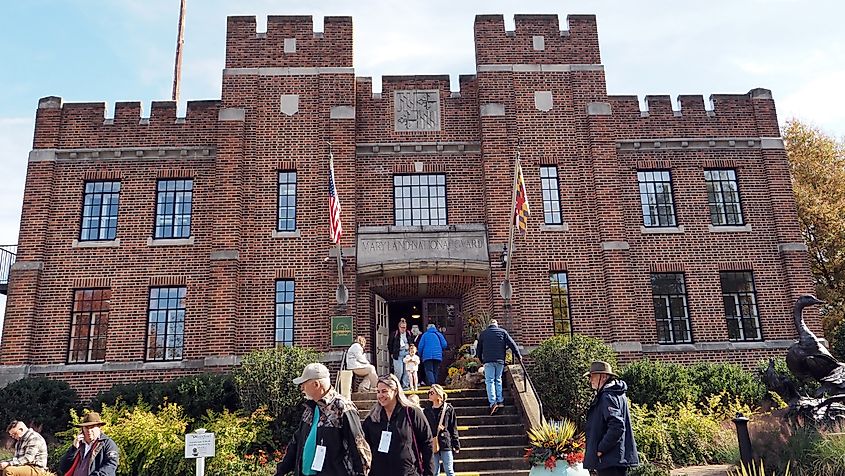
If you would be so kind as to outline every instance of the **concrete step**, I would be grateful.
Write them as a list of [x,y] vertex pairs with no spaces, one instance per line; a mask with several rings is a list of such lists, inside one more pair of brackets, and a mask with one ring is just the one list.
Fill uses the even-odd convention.
[[459,411],[457,411],[457,421],[459,426],[468,425],[502,425],[522,423],[522,419],[516,412],[506,413],[500,413],[498,412],[494,415],[472,415],[468,416],[464,415]]
[[491,446],[471,447],[462,445],[461,451],[455,457],[455,461],[482,459],[520,458],[524,456],[526,447],[521,445],[499,446]]
[[[475,406],[455,407],[459,416],[484,416],[490,414],[490,407],[486,405]],[[508,405],[498,410],[496,414],[499,415],[518,415],[517,407],[513,405]]]
[[[446,401],[457,409],[476,406],[487,405],[486,397],[470,397],[461,396],[457,397],[451,397]],[[359,410],[364,409],[369,410],[376,401],[375,393],[368,394],[353,394],[353,401]],[[507,395],[504,401],[505,406],[514,404],[514,400]],[[425,399],[421,399],[421,403],[424,407],[431,404]],[[356,399],[355,395],[360,395]]]
[[528,448],[528,439],[523,429],[517,434],[504,434],[482,435],[467,435],[463,432],[460,432],[460,440],[462,448],[472,448],[488,446],[520,446],[524,448]]
[[482,436],[505,435],[525,435],[525,429],[522,423],[517,423],[515,424],[474,425],[459,425],[458,429],[461,439],[465,436]]
[[[483,458],[454,460],[454,468],[456,472],[485,472],[499,470],[530,470],[530,464],[522,458]],[[501,473],[504,474],[511,474],[509,473]]]

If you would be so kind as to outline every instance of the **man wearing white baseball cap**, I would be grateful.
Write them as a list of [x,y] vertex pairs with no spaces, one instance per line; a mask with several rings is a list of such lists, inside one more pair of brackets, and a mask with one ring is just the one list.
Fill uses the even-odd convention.
[[311,363],[304,368],[301,376],[292,380],[294,384],[299,385],[306,399],[304,411],[298,427],[287,447],[284,459],[277,465],[276,476],[283,476],[291,472],[296,476],[314,475],[325,476],[364,476],[369,470],[371,459],[371,452],[362,432],[358,411],[353,402],[347,400],[332,387],[329,370],[321,363]]

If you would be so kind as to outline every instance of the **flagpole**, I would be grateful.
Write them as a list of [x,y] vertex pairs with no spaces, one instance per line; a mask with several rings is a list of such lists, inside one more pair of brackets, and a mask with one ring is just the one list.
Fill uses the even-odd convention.
[[513,183],[512,188],[512,200],[510,210],[510,221],[508,245],[508,258],[506,264],[505,281],[509,282],[510,269],[514,254],[513,244],[514,240],[515,213],[515,208],[517,192],[518,178],[518,173],[520,165],[520,151],[517,149],[515,162]]
[[[339,284],[339,288],[343,287],[343,278],[342,249],[340,237],[339,236],[336,242],[337,252],[337,264]],[[329,147],[330,161],[330,173],[333,173],[333,155],[332,146],[331,142],[328,142]],[[339,201],[339,194],[337,191],[337,183],[336,180],[334,184],[335,192],[338,196],[337,200]],[[331,179],[334,180],[334,177]]]

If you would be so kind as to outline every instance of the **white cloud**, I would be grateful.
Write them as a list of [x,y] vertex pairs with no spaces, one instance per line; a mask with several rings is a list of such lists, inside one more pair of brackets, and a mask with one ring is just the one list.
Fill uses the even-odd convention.
[[845,134],[845,96],[839,93],[843,84],[845,84],[845,70],[840,70],[818,75],[813,79],[802,84],[796,89],[777,100],[778,114],[782,121],[795,118],[818,125],[823,129],[835,134]]

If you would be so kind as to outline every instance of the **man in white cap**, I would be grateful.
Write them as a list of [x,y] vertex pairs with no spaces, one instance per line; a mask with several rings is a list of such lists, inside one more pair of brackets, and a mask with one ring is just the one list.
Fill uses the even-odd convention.
[[311,363],[305,367],[300,377],[293,379],[293,383],[299,385],[306,399],[304,411],[298,427],[287,448],[284,459],[277,465],[276,476],[283,476],[291,472],[296,476],[314,475],[325,476],[364,476],[369,470],[371,459],[371,452],[362,432],[359,414],[354,404],[335,391],[331,384],[329,370],[321,363]]

